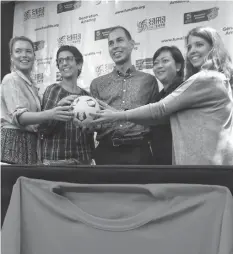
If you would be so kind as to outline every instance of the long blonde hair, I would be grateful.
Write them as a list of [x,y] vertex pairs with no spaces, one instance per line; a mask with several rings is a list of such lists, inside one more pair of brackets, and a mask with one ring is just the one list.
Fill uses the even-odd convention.
[[[233,65],[232,60],[218,32],[214,29],[210,27],[197,27],[189,31],[189,32],[186,38],[186,46],[188,43],[189,36],[196,36],[201,38],[207,41],[212,47],[212,48],[206,57],[205,61],[201,67],[201,69],[211,70],[215,70],[224,73],[226,77],[230,80],[231,85],[233,85]],[[185,79],[187,79],[191,76],[199,71],[197,68],[193,67],[186,54],[185,72]]]

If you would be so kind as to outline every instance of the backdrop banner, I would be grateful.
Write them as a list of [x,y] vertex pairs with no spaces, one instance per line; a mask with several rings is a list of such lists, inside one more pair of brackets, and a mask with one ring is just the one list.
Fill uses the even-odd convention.
[[137,69],[147,72],[152,74],[152,58],[154,53],[159,47],[167,45],[174,45],[180,48],[180,49],[185,56],[185,43],[184,38],[188,31],[197,26],[210,26],[218,30],[222,38],[232,57],[233,57],[233,2],[229,1],[208,1],[204,2],[198,1],[121,1],[117,0],[113,1],[102,0],[92,1],[83,1],[82,0],[65,2],[51,1],[44,2],[39,1],[23,2],[16,3],[14,18],[13,36],[25,35],[33,40],[36,54],[36,58],[33,75],[42,95],[47,86],[59,81],[61,77],[56,65],[56,53],[59,47],[66,44],[75,46],[80,50],[84,57],[84,63],[81,75],[77,83],[84,89],[89,90],[90,84],[94,78],[108,73],[113,69],[114,65],[108,53],[108,44],[107,37],[110,28],[118,25],[123,26],[129,30],[135,42],[134,51],[132,55],[132,60]]

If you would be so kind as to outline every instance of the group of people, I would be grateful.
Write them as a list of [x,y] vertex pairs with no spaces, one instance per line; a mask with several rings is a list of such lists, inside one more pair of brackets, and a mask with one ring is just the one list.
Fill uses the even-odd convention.
[[[67,161],[72,160],[79,164],[91,164],[94,158],[96,165],[125,164],[142,165],[233,165],[233,66],[231,58],[225,47],[219,34],[215,29],[208,27],[198,27],[191,30],[186,37],[186,60],[182,55],[181,51],[175,46],[165,46],[158,49],[153,55],[153,69],[155,76],[137,70],[132,63],[131,56],[134,46],[134,42],[128,30],[120,25],[111,29],[108,36],[108,49],[115,66],[111,73],[94,79],[90,85],[90,93],[77,86],[77,80],[82,70],[83,60],[82,54],[76,47],[67,45],[59,47],[56,57],[57,66],[62,76],[62,81],[48,86],[41,102],[38,95],[38,91],[31,77],[31,73],[35,58],[33,43],[29,38],[22,36],[12,38],[10,42],[11,67],[12,71],[3,78],[1,86],[1,161],[12,164],[35,164],[52,161]],[[75,98],[84,95],[90,95],[99,101],[102,110],[92,116],[96,119],[86,126],[74,124],[73,120],[72,103]],[[163,89],[159,91],[157,79],[162,83]],[[95,147],[94,132],[99,145]]]

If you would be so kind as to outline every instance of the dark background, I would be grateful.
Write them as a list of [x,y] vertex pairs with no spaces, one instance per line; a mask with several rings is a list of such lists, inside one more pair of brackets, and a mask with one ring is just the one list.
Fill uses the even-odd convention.
[[8,2],[5,1],[1,2],[1,81],[6,74],[10,72],[10,60],[9,49],[8,44],[13,35],[13,29],[14,11],[15,3],[14,1]]

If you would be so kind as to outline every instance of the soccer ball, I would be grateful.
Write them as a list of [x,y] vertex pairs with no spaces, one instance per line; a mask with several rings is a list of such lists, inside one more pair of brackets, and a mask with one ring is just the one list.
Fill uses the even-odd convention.
[[[90,117],[90,113],[96,113],[100,108],[99,103],[93,98],[89,96],[80,96],[74,100],[71,106],[73,107],[74,116],[74,123],[76,125],[80,125],[80,121],[83,125],[90,123],[93,119],[91,115]],[[75,120],[79,120],[77,121],[75,121]]]

